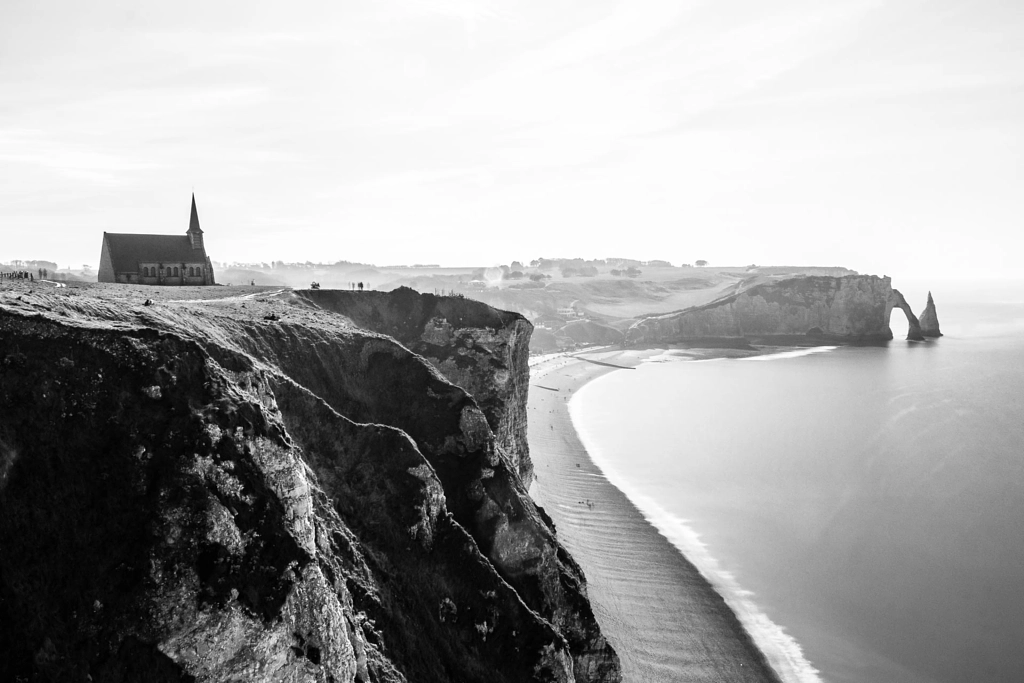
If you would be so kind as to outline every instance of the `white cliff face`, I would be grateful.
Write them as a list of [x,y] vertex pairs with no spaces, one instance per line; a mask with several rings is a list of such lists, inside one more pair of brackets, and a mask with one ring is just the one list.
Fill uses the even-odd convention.
[[321,290],[300,294],[319,307],[346,317],[359,327],[393,337],[409,349],[426,359],[449,381],[470,393],[481,409],[494,436],[497,449],[505,456],[528,488],[533,478],[533,466],[529,456],[526,421],[529,378],[529,346],[534,327],[520,314],[495,309],[481,302],[459,297],[440,297],[429,294],[420,294],[408,288],[400,288],[392,292],[354,292]]
[[529,377],[529,341],[534,327],[527,321],[518,317],[499,329],[469,327],[447,328],[448,334],[442,337],[437,331],[442,328],[434,319],[426,325],[421,340],[427,343],[414,349],[429,360],[445,378],[469,392],[479,404],[494,435],[496,447],[505,456],[528,488],[533,478],[533,466],[529,456],[526,408]]
[[649,344],[682,342],[703,339],[738,339],[811,336],[840,340],[884,340],[893,338],[888,322],[893,307],[900,307],[910,320],[911,336],[916,334],[917,320],[898,291],[891,289],[891,278],[872,276],[822,277],[814,276],[756,284],[738,293],[702,306],[638,321],[628,331],[627,342],[631,344]]

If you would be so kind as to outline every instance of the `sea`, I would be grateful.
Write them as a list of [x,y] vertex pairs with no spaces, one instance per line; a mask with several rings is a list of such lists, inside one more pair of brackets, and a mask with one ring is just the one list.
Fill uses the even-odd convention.
[[[766,354],[742,359],[687,360],[665,352],[632,371],[613,371],[583,386],[570,401],[571,420],[593,461],[669,541],[696,566],[725,598],[770,660],[787,662],[782,678],[791,681],[845,683],[940,683],[1024,681],[1024,282],[932,283],[943,337],[925,342],[905,342],[906,322],[896,310],[890,323],[897,338],[885,345],[766,349]],[[914,285],[902,290],[916,311],[922,309],[928,290]]]

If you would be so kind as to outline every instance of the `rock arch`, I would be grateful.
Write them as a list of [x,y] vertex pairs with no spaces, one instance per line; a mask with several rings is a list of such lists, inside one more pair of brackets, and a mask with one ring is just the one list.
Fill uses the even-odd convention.
[[908,321],[908,333],[906,339],[916,341],[923,341],[925,338],[923,334],[920,322],[899,290],[893,289],[887,299],[886,304],[885,320],[887,325],[894,308],[900,308],[905,315]]

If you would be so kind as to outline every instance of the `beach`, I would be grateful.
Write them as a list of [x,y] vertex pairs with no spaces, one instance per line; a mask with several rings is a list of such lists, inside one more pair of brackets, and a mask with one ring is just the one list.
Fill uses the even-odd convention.
[[[775,681],[779,679],[721,595],[620,490],[613,486],[590,458],[572,424],[568,406],[573,394],[588,382],[610,372],[623,372],[662,352],[607,349],[578,354],[557,354],[532,360],[529,402],[529,441],[537,477],[530,493],[554,520],[561,541],[581,565],[587,577],[589,595],[602,630],[620,655],[625,683],[655,683],[659,681]],[[728,350],[714,350],[714,356],[744,354]]]

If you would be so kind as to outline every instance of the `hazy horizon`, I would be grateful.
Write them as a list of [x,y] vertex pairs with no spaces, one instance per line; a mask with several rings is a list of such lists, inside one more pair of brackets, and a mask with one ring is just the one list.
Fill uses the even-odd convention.
[[0,8],[0,220],[5,229],[0,259],[47,259],[64,265],[98,264],[102,232],[184,233],[193,187],[211,258],[222,262],[333,261],[484,266],[543,257],[663,259],[678,263],[847,266],[860,272],[911,278],[1018,276],[1024,206],[1019,161],[1024,145],[1024,24],[1012,3],[786,1],[768,6],[753,2],[499,2],[446,0],[305,4],[286,12],[268,2],[155,5],[12,1]]

